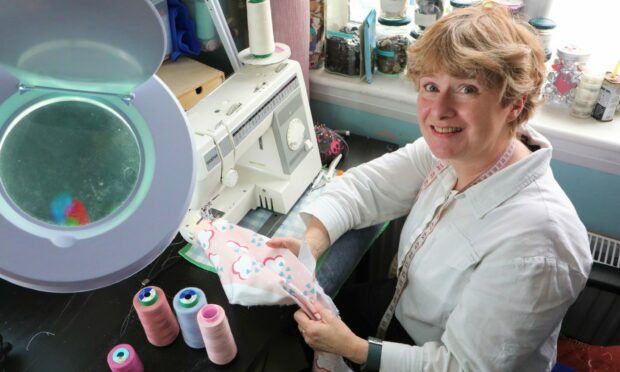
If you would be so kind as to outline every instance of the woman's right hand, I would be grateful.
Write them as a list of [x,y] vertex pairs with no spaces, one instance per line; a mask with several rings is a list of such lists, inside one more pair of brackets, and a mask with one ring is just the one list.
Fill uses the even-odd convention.
[[[321,222],[313,216],[304,235],[305,240],[311,253],[317,260],[331,244],[327,230]],[[266,245],[272,248],[285,248],[290,250],[295,256],[299,256],[299,252],[302,244],[302,240],[291,237],[285,237],[281,238],[274,238],[266,242]]]
[[298,256],[302,244],[301,240],[291,237],[284,237],[280,238],[274,238],[266,242],[266,245],[272,248],[284,248],[288,249],[296,256]]

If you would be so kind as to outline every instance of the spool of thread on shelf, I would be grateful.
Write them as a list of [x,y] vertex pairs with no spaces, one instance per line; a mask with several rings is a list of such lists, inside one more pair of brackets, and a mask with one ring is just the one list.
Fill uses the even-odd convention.
[[201,289],[193,287],[188,287],[180,290],[173,298],[173,305],[181,330],[182,337],[187,345],[192,348],[199,349],[205,347],[204,343],[197,319],[197,315],[201,308],[207,304],[206,296]]
[[165,294],[161,288],[154,286],[150,286],[142,289],[134,296],[133,303],[148,340],[153,346],[166,346],[172,343],[178,335],[179,331],[179,325],[166,298]]
[[226,316],[222,307],[215,304],[207,304],[202,307],[197,315],[197,319],[209,359],[215,364],[222,365],[226,364],[233,360],[237,353],[237,347]]
[[249,40],[249,47],[252,54],[257,58],[267,58],[275,51],[275,45],[271,14],[270,0],[247,0],[247,13]]
[[112,372],[143,372],[144,368],[142,363],[132,346],[128,344],[120,344],[113,347],[109,352],[107,356],[107,362]]

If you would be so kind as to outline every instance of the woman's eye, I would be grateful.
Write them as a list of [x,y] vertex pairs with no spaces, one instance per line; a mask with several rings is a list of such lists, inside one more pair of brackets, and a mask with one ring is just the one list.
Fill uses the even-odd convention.
[[426,85],[425,83],[423,87],[426,92],[436,92],[438,91],[437,86],[431,83],[427,83]]
[[466,85],[462,87],[462,92],[465,94],[473,94],[478,92],[478,88],[474,86],[470,85]]

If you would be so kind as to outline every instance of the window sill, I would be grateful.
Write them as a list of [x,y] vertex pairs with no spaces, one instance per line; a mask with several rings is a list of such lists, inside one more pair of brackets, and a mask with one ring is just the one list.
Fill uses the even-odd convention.
[[[592,118],[580,119],[570,116],[568,108],[546,105],[539,108],[529,123],[537,130],[547,137],[554,147],[554,159],[581,166],[613,174],[620,175],[620,115],[616,115],[615,120],[610,122],[599,122]],[[375,74],[372,85],[358,78],[335,75],[321,70],[310,70],[310,95],[311,99],[401,120],[417,126],[416,104],[417,94],[411,83],[402,77]]]

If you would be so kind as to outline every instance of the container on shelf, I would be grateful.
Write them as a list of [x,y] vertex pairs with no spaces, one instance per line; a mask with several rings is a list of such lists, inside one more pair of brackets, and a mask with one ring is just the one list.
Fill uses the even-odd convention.
[[592,112],[592,117],[602,122],[612,121],[616,112],[617,107],[620,102],[620,74],[619,76],[616,70],[614,73],[610,72],[607,72],[600,88],[598,96]]
[[585,69],[586,63],[591,53],[580,47],[570,44],[557,49],[556,58],[551,66],[552,69],[547,76],[547,80],[543,89],[543,97],[549,102],[565,106],[570,106],[574,97],[576,88],[583,70]]
[[531,26],[535,29],[539,38],[544,49],[545,55],[545,61],[549,60],[552,54],[551,49],[551,39],[553,31],[556,27],[556,23],[552,20],[547,18],[538,17],[540,18],[533,18],[528,21]]
[[433,23],[440,19],[444,12],[443,2],[440,0],[417,0],[414,12],[414,24],[411,29],[418,35],[421,36],[426,28],[430,27]]
[[525,11],[525,5],[524,0],[494,0],[495,2],[508,9],[513,16],[523,18],[527,18]]
[[410,34],[411,28],[409,20],[394,20],[392,21],[380,18],[378,22],[376,33],[377,37],[377,42],[375,52],[378,71],[385,74],[396,75],[400,74],[406,69],[407,61],[407,49],[413,42],[413,38]]
[[408,4],[408,0],[381,0],[380,4],[381,10],[380,15],[380,19],[393,20],[400,20],[408,18],[407,14]]
[[523,0],[494,0],[494,1],[503,6],[507,8],[513,16],[526,18],[525,11],[525,4]]
[[326,46],[325,69],[330,72],[353,76],[358,76],[360,73],[360,40],[358,34],[358,28],[353,26],[346,26],[337,31],[328,31],[326,37]]
[[582,74],[578,85],[575,90],[575,95],[571,105],[570,115],[579,118],[589,118],[597,101],[599,93],[604,77],[604,73],[586,69]]
[[479,3],[481,1],[479,0],[450,0],[448,10],[447,8],[446,13],[449,13],[455,10],[456,10],[468,7]]

